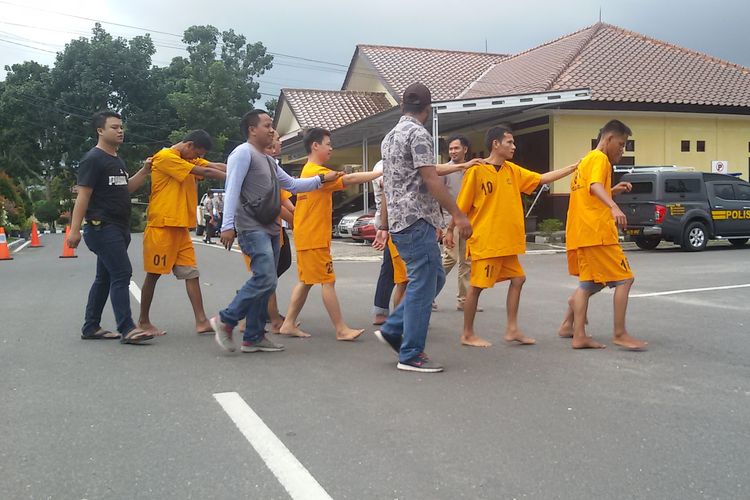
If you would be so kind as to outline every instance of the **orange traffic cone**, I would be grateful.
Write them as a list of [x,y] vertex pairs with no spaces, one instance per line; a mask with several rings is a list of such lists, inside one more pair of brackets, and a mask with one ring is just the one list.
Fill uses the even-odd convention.
[[37,228],[36,222],[32,222],[31,235],[31,241],[30,248],[38,248],[44,246],[40,244],[39,234]]
[[75,250],[69,247],[67,243],[70,232],[70,226],[66,226],[65,237],[64,239],[62,253],[58,258],[78,258],[75,254]]
[[10,255],[8,246],[5,232],[3,227],[0,227],[0,260],[14,260]]

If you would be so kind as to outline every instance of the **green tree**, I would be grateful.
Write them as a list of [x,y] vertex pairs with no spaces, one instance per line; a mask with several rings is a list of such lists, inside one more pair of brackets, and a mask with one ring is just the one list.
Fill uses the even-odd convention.
[[278,105],[278,100],[277,98],[273,98],[268,100],[265,102],[266,109],[272,117],[275,117],[275,115]]

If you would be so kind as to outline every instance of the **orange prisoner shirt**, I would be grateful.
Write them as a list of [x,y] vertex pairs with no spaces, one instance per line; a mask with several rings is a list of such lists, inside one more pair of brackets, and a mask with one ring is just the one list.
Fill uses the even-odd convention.
[[458,208],[468,216],[473,230],[472,236],[467,242],[467,255],[476,260],[512,255],[524,254],[526,248],[523,206],[520,193],[530,194],[538,186],[541,179],[541,174],[523,168],[507,160],[498,171],[494,165],[486,164],[474,166],[466,171],[457,201]]
[[[323,184],[321,188],[314,191],[298,194],[295,207],[294,222],[294,235],[296,251],[323,248],[329,248],[331,240],[332,210],[332,193],[344,189],[343,179],[339,177],[336,181]],[[308,178],[332,171],[324,166],[309,162],[302,168],[300,178]]]
[[599,150],[593,150],[583,158],[571,179],[571,190],[566,229],[566,245],[568,250],[573,250],[583,247],[618,244],[619,238],[616,224],[609,208],[590,192],[591,184],[598,183],[603,185],[607,193],[611,194],[612,166],[607,156]]
[[195,177],[189,173],[196,166],[203,166],[210,163],[201,157],[190,161],[182,159],[177,151],[171,148],[165,148],[153,155],[151,176],[152,184],[148,210],[147,225],[151,227],[194,227],[196,223],[197,193]]

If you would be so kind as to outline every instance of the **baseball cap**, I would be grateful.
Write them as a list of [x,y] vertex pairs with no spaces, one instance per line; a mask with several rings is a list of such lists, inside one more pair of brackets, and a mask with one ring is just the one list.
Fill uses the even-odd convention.
[[429,89],[422,83],[416,82],[407,87],[404,92],[402,101],[404,104],[417,105],[425,105],[431,103],[431,94]]

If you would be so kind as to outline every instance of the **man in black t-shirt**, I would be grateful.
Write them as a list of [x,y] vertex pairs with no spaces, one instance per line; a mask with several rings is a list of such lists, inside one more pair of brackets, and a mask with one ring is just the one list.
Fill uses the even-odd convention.
[[[124,161],[116,155],[124,137],[121,115],[111,111],[103,111],[95,114],[92,121],[98,137],[97,145],[84,155],[80,162],[77,185],[78,192],[71,220],[71,228],[67,243],[70,248],[77,248],[81,239],[81,226],[85,215],[86,223],[83,237],[88,248],[97,255],[96,277],[89,292],[81,339],[120,339],[121,343],[136,344],[154,338],[136,326],[131,316],[129,289],[132,270],[127,251],[130,240],[130,194],[141,187],[150,171],[150,158],[135,175],[129,178]],[[101,328],[101,315],[109,295],[111,300],[119,334]]]

